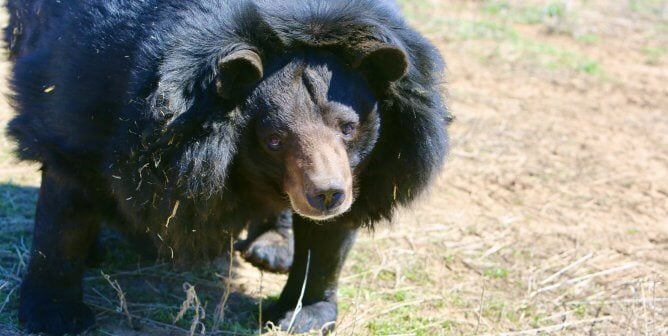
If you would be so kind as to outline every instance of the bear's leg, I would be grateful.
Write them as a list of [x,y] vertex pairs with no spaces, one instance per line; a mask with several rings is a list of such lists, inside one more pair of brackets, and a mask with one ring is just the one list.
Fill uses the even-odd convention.
[[99,230],[99,220],[94,202],[95,197],[87,193],[79,186],[77,181],[59,176],[45,168],[42,177],[42,181],[37,205],[30,262],[20,289],[19,320],[29,332],[43,332],[50,335],[77,334],[91,327],[94,323],[94,314],[82,301],[82,276],[87,256]]
[[[287,282],[277,303],[269,308],[267,312],[269,319],[282,329],[300,333],[307,332],[313,330],[319,330],[326,333],[332,330],[337,317],[337,300],[336,296],[339,274],[349,251],[354,242],[356,234],[355,228],[338,225],[316,223],[295,215],[293,226],[295,245],[294,262]],[[297,305],[304,288],[301,304],[301,309],[296,309]],[[305,287],[304,282],[308,266],[308,274]]]
[[236,249],[241,252],[242,256],[253,265],[263,270],[278,273],[288,273],[293,261],[294,248],[292,224],[292,210],[285,210],[278,215],[261,222],[252,222],[249,226],[248,231],[248,238],[236,244]]

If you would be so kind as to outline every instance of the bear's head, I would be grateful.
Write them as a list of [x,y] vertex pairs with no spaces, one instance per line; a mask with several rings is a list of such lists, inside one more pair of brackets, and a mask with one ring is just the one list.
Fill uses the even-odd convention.
[[[384,78],[374,77],[375,65],[367,61],[360,62],[359,66],[352,66],[333,54],[322,51],[292,53],[271,63],[263,77],[247,97],[243,111],[252,116],[238,154],[240,169],[250,182],[248,188],[259,194],[266,204],[274,204],[276,208],[289,207],[302,216],[317,220],[326,220],[337,216],[349,210],[355,199],[356,177],[372,151],[379,135],[381,125],[377,91],[377,85],[383,85],[403,75],[406,64],[402,53],[395,54],[403,59],[389,66],[400,67],[395,78]],[[248,67],[260,66],[259,62],[253,62],[252,54],[246,54],[245,74],[250,71]],[[262,76],[262,67],[256,69],[256,73]]]
[[[360,6],[349,7],[347,2],[319,7],[317,13],[300,2],[262,2],[262,6],[276,3],[278,7],[268,7],[257,13],[256,2],[239,2],[254,7],[237,12],[227,21],[213,16],[204,30],[201,21],[194,21],[174,34],[164,34],[165,45],[136,54],[128,97],[136,97],[123,113],[114,143],[119,151],[110,156],[111,176],[130,176],[111,181],[120,204],[127,204],[127,213],[137,212],[138,221],[155,216],[154,224],[163,226],[179,203],[184,214],[186,203],[201,223],[218,223],[224,218],[241,223],[254,217],[261,219],[290,208],[301,216],[336,224],[370,226],[383,219],[390,219],[396,207],[408,204],[428,187],[444,161],[448,143],[445,125],[449,115],[440,93],[444,63],[437,50],[397,16],[389,16],[383,1],[360,1]],[[283,7],[292,5],[296,11],[305,15],[295,17]],[[183,222],[184,231],[192,224]]]

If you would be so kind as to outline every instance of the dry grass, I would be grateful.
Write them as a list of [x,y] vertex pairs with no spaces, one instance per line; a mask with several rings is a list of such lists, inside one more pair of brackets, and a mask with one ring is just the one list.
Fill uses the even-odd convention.
[[[453,147],[448,166],[430,193],[416,207],[400,212],[393,224],[361,236],[345,268],[340,287],[341,312],[338,335],[668,335],[668,84],[668,3],[662,0],[608,1],[454,1],[422,0],[402,2],[410,19],[441,49],[449,64],[450,103],[457,118],[451,129]],[[86,276],[86,301],[97,310],[100,335],[188,335],[205,327],[210,335],[257,334],[258,306],[278,295],[285,277],[261,273],[236,259],[221,264],[226,267],[177,272],[164,265],[144,265],[139,258],[121,246],[101,268],[122,287],[129,315],[141,331],[131,329],[116,297],[117,293],[95,269]],[[0,335],[20,335],[15,319],[17,288],[28,257],[30,222],[39,178],[34,165],[18,164],[11,159],[8,140],[0,136],[0,325]],[[0,121],[7,121],[11,112],[3,101]],[[225,316],[215,329],[211,316]],[[173,324],[185,299],[182,320]],[[192,291],[183,292],[183,283],[193,284]],[[214,312],[221,301],[227,308]]]

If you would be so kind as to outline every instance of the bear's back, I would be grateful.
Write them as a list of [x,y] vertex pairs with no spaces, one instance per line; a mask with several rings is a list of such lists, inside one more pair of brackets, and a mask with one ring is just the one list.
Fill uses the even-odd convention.
[[151,11],[157,1],[129,1],[123,0],[101,1],[75,1],[11,0],[6,4],[10,14],[10,22],[5,31],[5,41],[14,64],[11,80],[12,96],[17,115],[9,124],[8,132],[18,143],[17,152],[21,158],[52,164],[63,161],[95,164],[105,147],[108,136],[114,132],[115,121],[124,102],[133,56],[130,52],[136,49],[134,45],[147,29],[142,29],[152,18]]

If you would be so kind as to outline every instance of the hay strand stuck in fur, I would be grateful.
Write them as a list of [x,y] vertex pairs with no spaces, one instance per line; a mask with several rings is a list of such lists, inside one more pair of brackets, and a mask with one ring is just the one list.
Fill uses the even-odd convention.
[[176,216],[180,203],[180,201],[178,200],[176,201],[171,214],[170,215],[167,219],[165,226],[166,227],[168,228],[171,220]]

